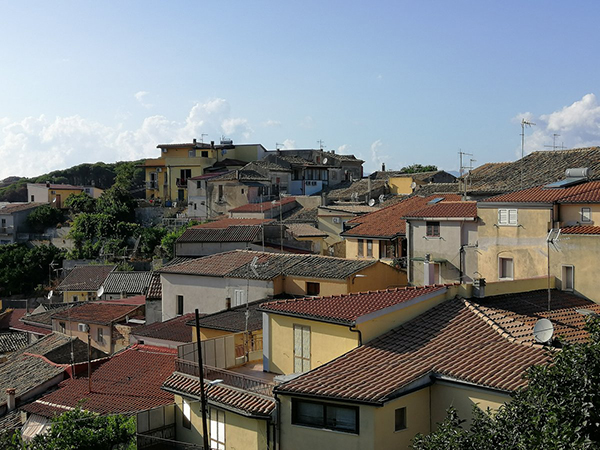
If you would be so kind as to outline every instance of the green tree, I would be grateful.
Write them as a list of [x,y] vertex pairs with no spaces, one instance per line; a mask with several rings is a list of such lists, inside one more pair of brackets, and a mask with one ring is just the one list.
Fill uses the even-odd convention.
[[160,252],[165,256],[170,259],[175,256],[174,251],[175,241],[190,227],[198,224],[199,222],[192,220],[185,225],[173,231],[168,233],[162,238],[161,243]]
[[96,212],[111,215],[116,221],[133,222],[135,219],[135,207],[137,206],[135,201],[127,189],[120,185],[117,184],[104,192],[97,202]]
[[600,449],[600,397],[597,392],[600,381],[600,327],[598,319],[593,319],[586,325],[591,337],[588,343],[562,343],[562,350],[551,352],[549,364],[531,367],[526,374],[528,381],[527,387],[517,391],[510,402],[502,406],[494,413],[481,411],[475,406],[471,428],[465,430],[455,411],[450,409],[448,416],[435,432],[427,436],[417,435],[412,447],[419,450],[448,449],[484,450],[509,449]]
[[66,252],[52,245],[40,245],[30,249],[21,244],[0,245],[0,293],[5,295],[18,294],[28,294],[33,292],[38,285],[47,284],[50,275],[49,266],[51,262],[61,264]]
[[438,170],[437,166],[433,165],[426,165],[424,166],[420,164],[413,164],[402,168],[401,171],[403,173],[418,173],[423,172],[436,171]]
[[64,206],[69,209],[72,214],[78,214],[83,212],[87,213],[91,213],[95,212],[96,208],[96,199],[85,193],[84,191],[79,194],[72,194],[68,196],[64,203]]
[[138,250],[139,254],[147,256],[151,256],[155,253],[156,249],[160,247],[162,239],[167,235],[167,229],[156,227],[139,227],[135,233],[135,237],[140,239]]
[[46,228],[55,226],[63,221],[64,217],[63,213],[60,209],[53,207],[49,204],[44,204],[33,211],[28,215],[27,220],[28,225],[36,232],[42,232]]

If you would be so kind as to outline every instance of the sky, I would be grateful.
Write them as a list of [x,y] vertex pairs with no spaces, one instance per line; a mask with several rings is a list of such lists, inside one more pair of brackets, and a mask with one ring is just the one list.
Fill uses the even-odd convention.
[[353,155],[365,160],[365,173],[381,168],[397,169],[413,163],[432,164],[449,171],[459,170],[459,150],[474,155],[465,157],[465,165],[516,160],[521,154],[521,118],[536,124],[525,129],[525,152],[551,150],[553,145],[574,148],[600,144],[600,40],[596,36],[600,2],[516,1],[327,1],[106,1],[99,2],[47,1],[2,2],[3,37],[0,41],[0,179],[10,176],[34,176],[86,162],[110,162],[160,156],[158,144],[230,138],[236,143],[259,143],[268,148],[318,148],[322,140],[325,149]]

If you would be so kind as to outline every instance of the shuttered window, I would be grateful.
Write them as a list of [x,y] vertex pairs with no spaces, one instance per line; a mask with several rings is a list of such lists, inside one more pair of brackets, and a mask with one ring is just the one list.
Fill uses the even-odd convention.
[[310,326],[294,325],[294,373],[302,373],[310,370]]
[[517,225],[518,221],[518,216],[517,209],[498,209],[498,225]]

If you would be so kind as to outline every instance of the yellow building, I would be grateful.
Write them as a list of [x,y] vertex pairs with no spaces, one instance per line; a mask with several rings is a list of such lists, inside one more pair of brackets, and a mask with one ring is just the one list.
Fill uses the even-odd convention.
[[[64,202],[71,194],[76,195],[86,191],[86,188],[82,186],[76,186],[65,184],[57,184],[45,183],[41,184],[27,183],[28,197],[28,201],[40,203],[48,203],[57,208],[64,208]],[[93,188],[87,188],[88,190]]]
[[93,300],[98,297],[97,293],[100,288],[108,276],[114,269],[116,265],[95,265],[77,266],[72,269],[56,289],[63,294],[63,302],[67,303],[80,301]]
[[204,174],[204,170],[225,159],[235,159],[247,162],[255,161],[263,157],[266,150],[261,144],[235,144],[231,141],[223,141],[219,144],[197,142],[195,138],[192,143],[168,144],[160,144],[156,147],[161,151],[160,158],[146,160],[144,165],[146,176],[146,199],[151,200],[156,200],[176,202],[187,202],[188,197],[187,190],[187,183],[190,178],[199,176]]
[[481,220],[478,229],[478,269],[480,276],[488,281],[501,281],[521,279],[547,275],[550,265],[550,273],[558,279],[557,285],[566,290],[573,291],[600,303],[600,296],[596,287],[594,271],[600,246],[600,199],[600,182],[585,182],[584,178],[576,181],[560,183],[555,187],[549,185],[532,188],[490,198],[478,203],[478,209]]

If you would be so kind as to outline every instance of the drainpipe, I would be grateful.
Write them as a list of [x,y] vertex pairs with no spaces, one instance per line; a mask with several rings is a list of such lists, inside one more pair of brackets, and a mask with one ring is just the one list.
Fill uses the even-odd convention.
[[276,425],[274,431],[275,434],[274,439],[274,444],[277,450],[281,450],[280,434],[281,426],[281,402],[279,398],[275,392],[274,393],[274,397],[277,405],[276,410],[277,416],[276,421]]
[[362,332],[358,329],[357,329],[355,324],[349,326],[349,330],[352,332],[358,333],[358,337],[359,347],[362,346]]

